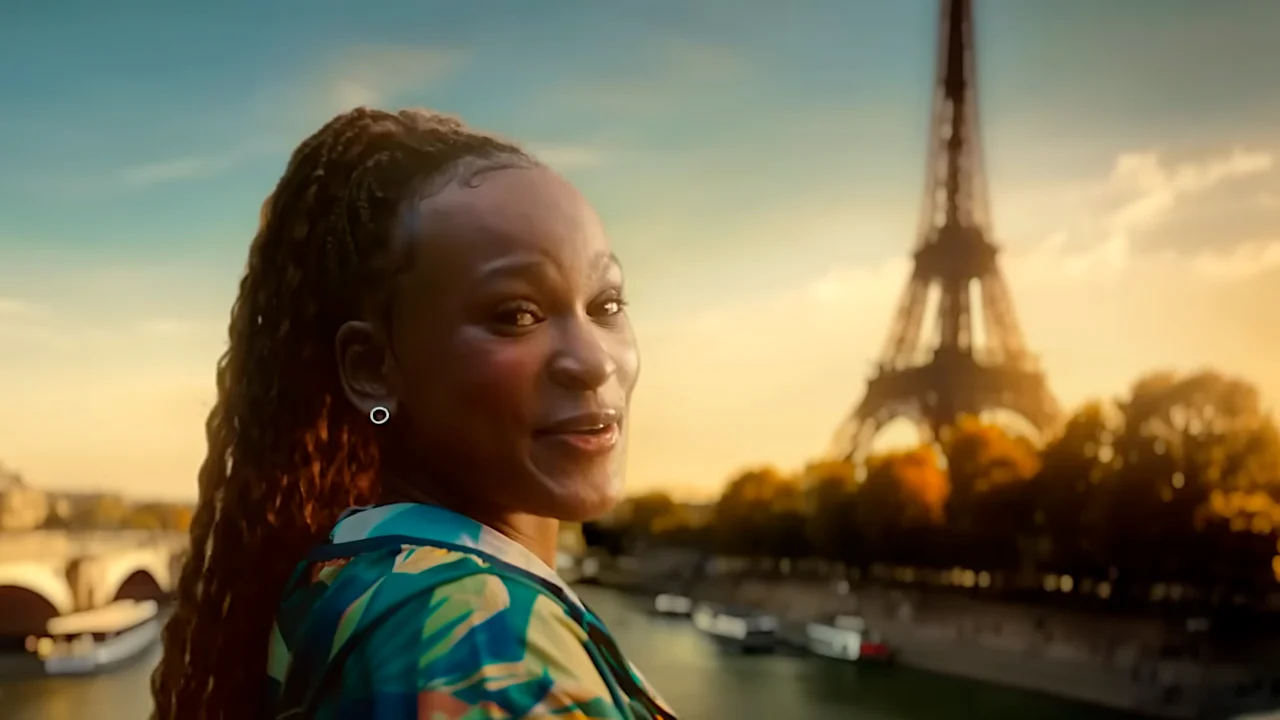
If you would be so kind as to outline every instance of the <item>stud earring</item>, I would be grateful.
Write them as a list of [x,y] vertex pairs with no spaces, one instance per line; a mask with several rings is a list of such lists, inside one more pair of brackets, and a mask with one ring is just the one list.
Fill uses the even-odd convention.
[[369,417],[371,422],[376,425],[383,425],[389,420],[391,413],[389,409],[383,406],[376,406],[370,410]]

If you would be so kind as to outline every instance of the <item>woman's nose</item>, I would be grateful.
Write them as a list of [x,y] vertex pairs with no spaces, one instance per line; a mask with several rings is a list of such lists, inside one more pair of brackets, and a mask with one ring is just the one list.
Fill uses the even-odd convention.
[[592,391],[601,387],[616,373],[617,365],[604,342],[599,330],[590,323],[575,319],[567,322],[557,334],[557,345],[550,360],[550,374],[555,383],[569,389],[583,391]]

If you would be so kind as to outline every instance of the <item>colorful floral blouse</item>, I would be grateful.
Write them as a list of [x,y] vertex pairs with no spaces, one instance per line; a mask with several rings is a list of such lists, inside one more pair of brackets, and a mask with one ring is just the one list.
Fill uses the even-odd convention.
[[351,510],[335,525],[330,541],[301,565],[286,590],[271,637],[268,665],[268,717],[325,720],[473,720],[554,718],[558,720],[674,720],[674,714],[624,658],[602,624],[550,568],[522,546],[491,529],[455,513],[426,505],[401,504]]

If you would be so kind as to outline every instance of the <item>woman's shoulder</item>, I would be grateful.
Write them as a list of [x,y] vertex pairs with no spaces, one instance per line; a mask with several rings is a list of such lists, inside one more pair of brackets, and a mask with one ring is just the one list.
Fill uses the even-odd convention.
[[307,569],[283,601],[273,638],[270,675],[281,684],[300,655],[309,645],[328,657],[344,656],[339,691],[333,696],[347,712],[382,711],[394,706],[426,708],[446,714],[472,707],[558,707],[565,711],[577,709],[590,718],[613,718],[611,692],[587,649],[587,635],[561,603],[533,585],[467,552],[429,547],[402,547],[391,553],[372,553],[319,563]]

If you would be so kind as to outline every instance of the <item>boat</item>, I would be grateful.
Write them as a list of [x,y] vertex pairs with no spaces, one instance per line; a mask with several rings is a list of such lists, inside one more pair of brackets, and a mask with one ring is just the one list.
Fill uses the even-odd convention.
[[744,652],[771,652],[778,646],[778,619],[772,615],[743,610],[735,610],[702,603],[692,611],[692,621],[695,627],[710,636],[724,646]]
[[556,572],[565,581],[571,584],[598,584],[599,580],[600,562],[598,558],[589,555],[583,556],[578,556],[559,550],[556,557]]
[[598,557],[589,555],[583,557],[580,564],[580,575],[579,582],[586,584],[599,584],[600,561]]
[[805,636],[807,649],[814,654],[835,659],[853,662],[890,662],[894,656],[891,650],[875,633],[868,630],[863,617],[848,615],[837,615],[828,620],[811,622],[806,625]]
[[655,596],[653,610],[656,614],[674,616],[688,616],[693,612],[694,601],[685,595],[662,593]]
[[158,604],[153,601],[121,600],[100,608],[56,617],[48,622],[45,636],[29,636],[24,644],[27,652],[38,658],[46,675],[85,675],[110,668],[139,656],[159,640],[161,629]]

